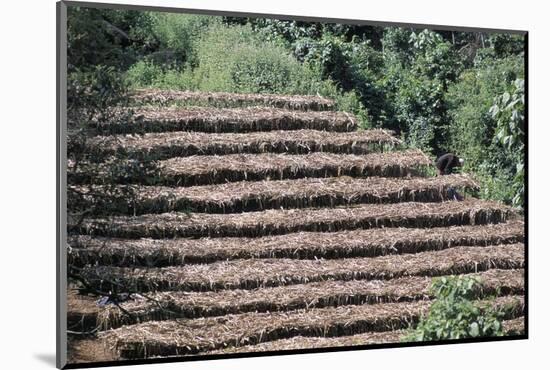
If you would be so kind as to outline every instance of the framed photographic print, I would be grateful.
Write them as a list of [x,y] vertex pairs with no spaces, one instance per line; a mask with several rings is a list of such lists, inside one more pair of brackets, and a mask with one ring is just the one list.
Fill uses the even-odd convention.
[[67,2],[58,5],[58,367],[67,368],[426,345],[520,339],[527,339],[527,32],[352,20]]

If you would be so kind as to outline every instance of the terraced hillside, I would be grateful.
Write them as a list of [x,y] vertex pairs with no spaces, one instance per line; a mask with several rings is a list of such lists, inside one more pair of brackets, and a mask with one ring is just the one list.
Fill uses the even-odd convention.
[[[138,113],[131,122],[91,126],[89,142],[96,161],[69,164],[69,188],[76,196],[68,199],[90,210],[84,218],[70,217],[68,257],[73,284],[68,294],[69,360],[74,362],[332,347],[395,342],[426,313],[433,299],[428,289],[434,276],[462,274],[481,277],[482,287],[478,293],[480,304],[496,294],[491,303],[506,310],[505,331],[511,335],[523,333],[524,254],[524,223],[520,216],[503,204],[467,196],[463,201],[454,199],[452,188],[464,195],[478,186],[467,174],[431,177],[431,160],[418,150],[403,149],[391,132],[380,130],[359,130],[353,115],[333,110],[336,104],[328,99],[317,97],[141,90],[134,95]],[[111,297],[107,304],[97,305],[98,294]]]

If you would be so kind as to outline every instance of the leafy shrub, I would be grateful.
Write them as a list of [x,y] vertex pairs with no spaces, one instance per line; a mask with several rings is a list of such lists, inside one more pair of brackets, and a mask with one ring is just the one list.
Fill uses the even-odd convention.
[[113,67],[122,71],[154,49],[154,38],[151,31],[151,22],[150,13],[138,11],[99,9],[72,6],[68,8],[68,71],[101,65]]
[[482,307],[474,301],[481,288],[479,279],[461,276],[436,278],[431,287],[431,292],[435,297],[435,302],[431,305],[428,315],[422,318],[416,328],[403,337],[403,341],[431,341],[490,336],[503,336],[502,320],[505,313],[494,309],[488,304]]
[[156,62],[162,62],[167,65],[173,64],[175,66],[185,63],[193,65],[196,63],[196,46],[201,34],[207,30],[210,26],[221,22],[220,17],[198,15],[151,12],[150,15],[152,22],[151,31],[155,38],[158,42],[160,51],[152,55]]
[[402,64],[407,64],[412,55],[409,43],[412,31],[404,28],[396,27],[389,27],[384,30],[382,41],[384,55],[392,62],[398,62]]
[[298,62],[277,40],[266,42],[260,39],[250,26],[215,26],[208,29],[199,42],[197,53],[198,61],[198,66],[194,71],[197,84],[201,90],[246,92],[253,93],[301,93],[299,86],[296,82],[305,77],[313,77],[307,67]]
[[[521,173],[522,169],[517,167],[523,163],[523,150],[515,146],[513,150],[509,150],[497,137],[505,126],[498,124],[498,117],[493,115],[495,99],[506,93],[510,95],[514,94],[514,81],[523,78],[523,60],[521,56],[515,56],[502,59],[487,59],[479,61],[477,67],[464,71],[455,84],[450,87],[445,97],[449,107],[450,121],[448,127],[448,135],[447,150],[457,153],[466,159],[464,170],[475,174],[479,181],[482,188],[481,197],[495,199],[511,204],[519,191],[519,181],[523,182]],[[514,108],[506,113],[511,118],[512,110],[517,111],[514,117],[519,118],[523,109],[523,105],[514,105]],[[520,133],[523,129],[501,134],[504,137]],[[522,202],[520,195],[514,203],[518,205]],[[504,116],[500,116],[501,122],[510,120]],[[515,176],[518,175],[517,185],[513,186]],[[523,142],[519,137],[516,143]]]
[[67,87],[67,93],[68,113],[71,124],[73,116],[78,116],[82,119],[99,119],[108,112],[109,108],[114,106],[127,104],[127,84],[120,74],[114,67],[99,65],[80,70],[75,70],[68,74]]
[[494,55],[498,58],[511,56],[516,55],[521,55],[524,50],[524,37],[520,35],[516,35],[496,33],[497,34],[493,34],[489,37],[489,41],[493,47],[489,50],[494,50]]
[[163,76],[164,72],[162,68],[158,65],[149,61],[141,60],[130,67],[126,73],[126,81],[131,85],[135,87],[143,87],[150,86],[157,82]]
[[400,28],[390,28],[385,31],[383,41],[384,50],[383,57],[383,65],[379,80],[375,82],[376,89],[384,92],[384,103],[378,111],[368,106],[370,112],[377,113],[383,113],[385,117],[374,117],[373,121],[377,122],[402,134],[408,145],[420,148],[427,152],[438,154],[443,151],[447,138],[446,126],[449,120],[445,94],[450,84],[455,80],[460,67],[460,59],[450,43],[444,40],[440,34],[427,30],[416,32]]
[[515,172],[510,182],[512,194],[513,192],[512,204],[518,207],[523,207],[524,195],[524,154],[525,144],[524,99],[524,79],[517,79],[513,85],[513,91],[505,92],[500,96],[496,98],[494,104],[490,110],[492,118],[496,120],[497,126],[494,141],[502,146],[507,157],[515,166]]

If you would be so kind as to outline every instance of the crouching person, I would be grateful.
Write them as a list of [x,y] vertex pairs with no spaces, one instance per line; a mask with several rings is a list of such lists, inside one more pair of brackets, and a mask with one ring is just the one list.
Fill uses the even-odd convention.
[[[452,173],[454,169],[458,167],[462,167],[464,163],[463,159],[451,153],[447,153],[439,157],[436,161],[436,166],[439,175],[448,175]],[[459,201],[465,199],[452,187],[448,189],[448,195],[449,199],[453,199]]]
[[463,159],[451,153],[447,153],[439,157],[436,161],[436,166],[440,175],[447,175],[452,173],[454,169],[458,167],[462,167],[464,163]]

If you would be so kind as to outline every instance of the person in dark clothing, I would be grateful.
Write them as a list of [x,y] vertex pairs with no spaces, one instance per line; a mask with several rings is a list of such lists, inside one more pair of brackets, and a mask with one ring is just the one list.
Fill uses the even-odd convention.
[[436,166],[440,175],[446,175],[451,174],[454,168],[463,166],[464,160],[455,155],[451,153],[447,153],[439,157],[436,161]]
[[[440,175],[446,175],[451,174],[454,168],[463,166],[464,160],[455,155],[451,153],[447,153],[439,157],[436,161],[436,166]],[[457,192],[453,187],[449,187],[447,195],[449,199],[453,199],[456,201],[461,201],[465,198]]]

